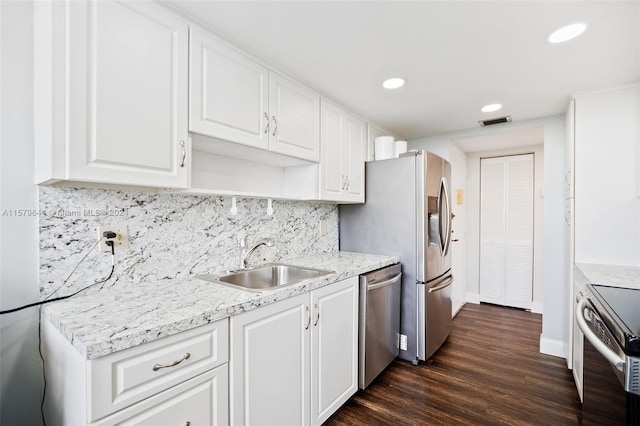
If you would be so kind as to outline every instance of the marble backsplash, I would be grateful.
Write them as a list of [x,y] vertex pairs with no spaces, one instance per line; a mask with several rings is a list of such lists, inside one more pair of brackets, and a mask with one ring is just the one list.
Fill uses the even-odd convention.
[[[97,251],[97,225],[128,224],[130,249],[116,253],[117,264],[114,275],[108,282],[86,291],[92,292],[105,287],[127,285],[186,277],[190,275],[238,268],[239,263],[240,239],[246,235],[250,245],[265,237],[273,237],[276,243],[273,247],[260,246],[249,258],[249,266],[319,253],[338,251],[338,210],[336,205],[307,202],[273,200],[273,215],[267,215],[267,199],[237,199],[237,215],[230,214],[231,198],[180,194],[41,186],[39,190],[40,226],[40,292],[43,298],[62,285],[67,276],[87,256],[56,296],[65,295],[107,277],[111,267],[111,253]],[[321,220],[326,226],[326,234],[320,235]]]

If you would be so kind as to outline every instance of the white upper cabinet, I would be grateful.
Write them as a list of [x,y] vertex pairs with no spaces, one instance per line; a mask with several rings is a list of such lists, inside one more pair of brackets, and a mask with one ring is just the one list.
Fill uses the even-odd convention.
[[364,167],[367,131],[367,123],[335,105],[323,100],[321,111],[322,135],[322,156],[320,170],[320,199],[331,201],[351,203],[364,203]]
[[269,147],[271,151],[317,162],[320,158],[320,96],[311,90],[283,76],[271,71],[270,76],[270,142]]
[[200,31],[192,28],[190,33],[191,39],[191,71],[190,121],[190,131],[268,150],[268,130],[269,125],[268,108],[268,86],[269,70],[251,59]]
[[[219,40],[196,28],[191,28],[191,71],[190,128],[192,132],[314,162],[319,161],[320,142],[319,127],[319,95],[311,90],[270,70],[242,53],[228,46]],[[214,152],[216,147],[208,147],[205,151]]]
[[62,180],[161,187],[187,188],[188,147],[188,25],[162,6],[148,2],[86,1],[36,2],[36,55],[35,59],[37,183],[49,183]]

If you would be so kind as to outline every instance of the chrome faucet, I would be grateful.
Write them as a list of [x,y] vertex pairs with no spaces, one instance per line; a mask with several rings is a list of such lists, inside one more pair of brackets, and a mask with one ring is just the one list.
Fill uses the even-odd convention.
[[259,246],[264,245],[268,247],[272,247],[276,244],[272,238],[265,238],[259,241],[249,248],[247,248],[247,238],[246,236],[241,239],[240,244],[241,248],[240,265],[240,269],[247,269],[247,259]]

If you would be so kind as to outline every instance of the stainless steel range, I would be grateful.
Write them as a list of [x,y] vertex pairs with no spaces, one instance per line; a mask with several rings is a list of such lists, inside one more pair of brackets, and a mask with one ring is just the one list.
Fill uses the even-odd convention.
[[579,301],[576,312],[576,322],[584,334],[584,362],[582,424],[604,425],[640,425],[640,289],[621,288],[593,284],[587,286],[585,296]]

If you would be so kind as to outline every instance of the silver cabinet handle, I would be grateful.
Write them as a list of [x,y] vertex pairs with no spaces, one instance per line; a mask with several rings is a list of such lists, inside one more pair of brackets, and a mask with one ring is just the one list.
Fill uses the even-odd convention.
[[185,166],[186,154],[187,154],[186,149],[185,142],[182,140],[179,141],[179,142],[181,146],[182,154],[181,160],[180,167],[184,167]]
[[272,117],[272,119],[274,123],[274,128],[272,134],[272,136],[276,136],[278,128],[278,122],[274,114]]
[[264,118],[266,119],[265,126],[263,132],[265,134],[267,134],[269,129],[269,118],[267,112],[264,112]]
[[189,426],[191,425],[190,421],[186,421],[183,425],[184,426]]
[[320,318],[320,314],[317,302],[314,306],[314,307],[316,311],[316,318],[314,322],[314,326],[317,326],[318,323]]
[[190,358],[190,352],[189,354],[188,352],[183,355],[181,359],[172,362],[168,364],[163,365],[161,364],[155,364],[152,369],[155,371],[159,370],[163,368],[168,368],[173,367],[178,365],[184,361]]
[[305,327],[305,329],[308,329],[310,325],[311,321],[311,316],[310,311],[308,306],[305,306],[305,310],[307,314],[307,323]]

